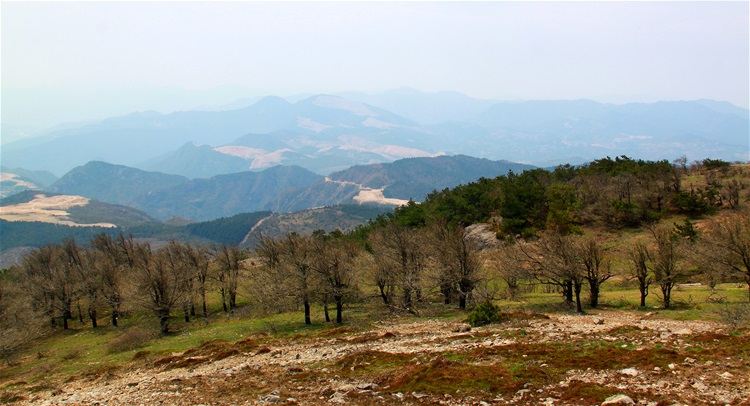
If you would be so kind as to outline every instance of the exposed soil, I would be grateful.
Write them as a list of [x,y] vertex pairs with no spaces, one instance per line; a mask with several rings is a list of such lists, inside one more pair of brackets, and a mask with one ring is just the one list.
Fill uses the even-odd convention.
[[357,333],[346,327],[325,330],[315,335],[280,339],[260,334],[235,343],[213,341],[183,353],[157,357],[142,353],[128,368],[101,371],[34,391],[18,384],[13,391],[0,392],[5,399],[25,404],[331,404],[552,404],[579,405],[598,404],[613,394],[626,394],[638,404],[750,404],[750,334],[728,335],[718,323],[699,321],[674,321],[657,318],[659,314],[609,311],[587,316],[552,314],[545,315],[516,313],[507,316],[502,324],[470,329],[442,320],[424,320],[402,323],[379,323],[371,330]]

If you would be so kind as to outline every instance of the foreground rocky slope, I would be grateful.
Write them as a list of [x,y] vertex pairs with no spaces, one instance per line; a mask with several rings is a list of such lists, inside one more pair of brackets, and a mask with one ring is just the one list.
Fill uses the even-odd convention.
[[675,321],[660,319],[658,314],[631,312],[604,312],[587,316],[521,313],[506,314],[503,324],[475,328],[442,319],[379,323],[362,332],[346,327],[320,330],[312,334],[280,338],[257,334],[235,343],[213,341],[186,352],[162,356],[138,354],[130,367],[105,370],[46,387],[25,388],[23,382],[6,385],[5,398],[24,404],[446,404],[554,404],[577,405],[600,404],[606,399],[621,393],[620,401],[641,404],[747,404],[750,391],[750,337],[745,334],[727,334],[719,323],[700,321]]

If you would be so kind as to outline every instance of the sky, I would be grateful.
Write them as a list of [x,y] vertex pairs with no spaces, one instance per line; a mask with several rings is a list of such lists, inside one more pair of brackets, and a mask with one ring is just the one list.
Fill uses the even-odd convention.
[[245,97],[352,91],[377,92],[406,86],[426,91],[455,90],[475,97],[505,100],[530,99],[591,99],[610,102],[699,99],[704,98],[728,101],[743,107],[749,107],[749,2],[724,3],[633,2],[584,3],[241,3],[237,2],[185,3],[122,2],[118,3],[2,3],[0,120],[4,141],[64,122],[79,122],[142,110],[170,111],[217,106]]

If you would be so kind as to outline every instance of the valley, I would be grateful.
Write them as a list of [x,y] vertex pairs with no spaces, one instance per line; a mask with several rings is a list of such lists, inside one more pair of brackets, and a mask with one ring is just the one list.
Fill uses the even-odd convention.
[[750,406],[750,1],[617,1],[581,2],[467,1],[338,2],[191,1],[1,1],[0,230],[0,405],[91,406],[357,405],[410,406]]

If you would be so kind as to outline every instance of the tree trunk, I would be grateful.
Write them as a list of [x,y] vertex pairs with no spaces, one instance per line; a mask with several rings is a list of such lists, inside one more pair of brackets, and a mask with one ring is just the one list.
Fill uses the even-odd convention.
[[204,318],[207,318],[208,314],[207,313],[206,294],[205,288],[201,290],[202,308]]
[[89,311],[88,311],[92,326],[92,328],[96,328],[98,327],[97,322],[97,313],[96,309],[90,308]]
[[671,302],[671,284],[666,284],[661,286],[662,293],[663,297],[663,307],[666,309],[670,308]]
[[310,309],[310,304],[308,299],[304,299],[304,312],[305,324],[310,326],[311,322]]
[[379,290],[381,298],[386,306],[387,305],[389,304],[389,298],[384,289],[384,286],[382,285],[378,285]]
[[169,312],[164,310],[160,310],[159,313],[160,326],[160,330],[162,335],[167,335],[169,332]]
[[187,304],[183,306],[184,320],[186,322],[190,322],[190,308]]
[[79,321],[82,325],[84,322],[84,317],[83,319],[82,309],[79,302],[77,302],[77,308]]
[[459,296],[459,308],[463,310],[467,309],[466,308],[467,300],[467,295],[463,293],[460,293]]
[[410,309],[412,306],[412,298],[411,289],[407,288],[404,288],[404,307]]
[[193,317],[197,316],[196,315],[195,304],[193,300],[191,298],[190,305],[190,315]]
[[72,313],[68,307],[67,309],[63,311],[63,326],[64,330],[68,330],[69,328],[68,320],[72,319]]
[[224,288],[220,289],[223,311],[227,314],[228,310],[226,302],[226,293],[224,289],[222,289]]
[[113,308],[111,314],[111,324],[113,327],[117,327],[118,325],[118,314],[117,310]]
[[237,308],[236,303],[236,292],[234,291],[230,291],[229,294],[229,307],[231,311],[233,311]]
[[576,311],[580,314],[583,313],[582,305],[581,302],[580,295],[582,288],[582,284],[578,282],[576,282],[573,287],[575,292]]
[[324,313],[325,321],[327,322],[331,322],[330,317],[328,309],[328,304],[327,300],[324,300],[323,306],[324,308]]
[[563,290],[563,294],[567,303],[572,303],[573,301],[573,284],[572,280],[568,280],[564,282]]
[[590,306],[595,309],[598,305],[599,301],[599,297],[600,291],[599,282],[595,280],[589,280],[590,292]]
[[641,289],[640,292],[640,307],[645,308],[646,306],[646,300],[647,294],[644,289]]
[[336,304],[336,323],[340,325],[343,321],[342,313],[343,311],[343,297],[341,296],[336,296],[334,297]]

